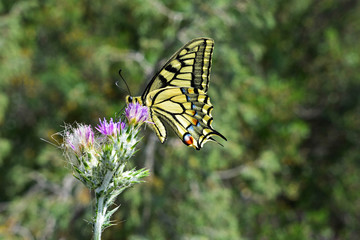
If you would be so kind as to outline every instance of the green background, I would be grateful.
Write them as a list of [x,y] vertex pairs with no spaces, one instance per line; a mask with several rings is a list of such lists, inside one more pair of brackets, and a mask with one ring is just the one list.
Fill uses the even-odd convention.
[[27,1],[1,0],[0,6],[0,239],[91,239],[92,227],[87,221],[92,217],[91,194],[72,174],[59,149],[39,139],[44,138],[51,141],[53,133],[62,131],[64,123],[78,122],[96,125],[99,118],[116,116],[125,105],[126,89],[117,74],[120,68],[134,96],[141,93],[152,76],[171,55],[189,40],[198,37],[210,37],[216,40],[209,93],[213,106],[214,128],[228,138],[223,147],[209,142],[200,152],[187,147],[172,133],[166,144],[161,144],[153,133],[147,127],[133,166],[150,168],[151,175],[146,182],[126,191],[115,203],[121,206],[113,219],[117,225],[105,230],[103,239],[127,239],[131,240],[162,239],[200,240],[211,239],[320,239],[357,239],[360,235],[360,96],[360,8],[357,0],[259,0],[249,1],[213,0],[209,1],[159,0],[107,0],[101,1],[79,0],[31,0]]

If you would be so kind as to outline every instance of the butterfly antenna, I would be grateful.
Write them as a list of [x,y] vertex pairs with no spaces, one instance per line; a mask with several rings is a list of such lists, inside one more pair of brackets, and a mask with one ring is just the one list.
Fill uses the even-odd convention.
[[[125,84],[127,88],[129,95],[131,95],[131,93],[129,87],[127,83],[123,77],[121,73],[122,69],[119,69],[119,73],[118,71],[119,75]],[[116,83],[116,87],[117,85],[119,87],[118,83],[120,82],[118,80]]]
[[[131,93],[128,85],[126,81],[123,77],[121,73],[121,71],[123,70],[119,69],[119,75],[125,84],[127,88],[129,96],[130,94],[131,96]],[[121,112],[115,113],[115,118],[117,118],[121,119],[121,116],[124,114],[121,114],[125,108],[126,106],[126,104],[125,104],[120,111]],[[119,81],[118,81],[115,83],[118,88],[119,86]]]

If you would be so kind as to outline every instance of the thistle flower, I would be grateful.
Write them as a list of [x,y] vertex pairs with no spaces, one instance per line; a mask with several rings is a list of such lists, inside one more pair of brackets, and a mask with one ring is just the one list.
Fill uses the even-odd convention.
[[84,184],[90,188],[92,188],[93,184],[91,181],[88,181],[94,173],[94,169],[98,166],[99,162],[99,144],[97,139],[90,125],[81,124],[77,124],[75,128],[69,125],[64,126],[66,129],[63,135],[64,141],[63,147],[65,154],[74,170],[74,176],[84,183]]
[[124,122],[118,121],[120,122],[113,122],[113,121],[112,117],[108,123],[104,117],[104,119],[102,122],[100,118],[99,121],[101,123],[96,126],[98,127],[95,127],[101,134],[106,135],[117,136],[125,127],[126,126]]
[[78,123],[77,128],[72,129],[71,127],[67,126],[68,130],[65,130],[64,139],[64,146],[69,149],[71,149],[74,151],[75,155],[79,156],[85,151],[87,151],[94,147],[94,133],[90,125],[79,124]]
[[141,125],[145,122],[148,123],[153,123],[149,121],[150,117],[149,116],[149,112],[148,107],[142,105],[138,103],[129,103],[125,110],[125,112],[126,118],[127,118],[130,125],[140,126]]
[[122,121],[115,122],[112,118],[108,121],[104,118],[103,120],[99,119],[99,124],[94,128],[99,132],[96,135],[90,125],[78,124],[74,128],[67,124],[63,133],[63,141],[62,148],[74,171],[74,176],[89,188],[95,192],[95,216],[93,220],[94,224],[94,240],[100,240],[103,229],[108,226],[112,225],[110,219],[112,215],[119,207],[109,210],[109,209],[118,195],[131,186],[142,181],[141,179],[149,174],[148,170],[144,169],[137,170],[134,168],[129,170],[125,169],[129,160],[136,151],[136,147],[140,140],[138,137],[140,130],[139,126],[148,120],[148,113],[147,108],[139,105],[130,106],[127,110],[126,116],[132,125],[128,126]]

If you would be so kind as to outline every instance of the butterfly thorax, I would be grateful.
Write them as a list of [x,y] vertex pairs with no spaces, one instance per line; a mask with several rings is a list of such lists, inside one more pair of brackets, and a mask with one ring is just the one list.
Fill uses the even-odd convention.
[[140,96],[136,97],[133,97],[129,95],[128,94],[125,98],[127,106],[129,103],[134,103],[132,104],[138,103],[142,105],[144,105],[142,100]]

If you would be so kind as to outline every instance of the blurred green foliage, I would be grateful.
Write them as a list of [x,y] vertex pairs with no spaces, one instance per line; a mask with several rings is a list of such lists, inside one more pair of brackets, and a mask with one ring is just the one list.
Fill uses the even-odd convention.
[[91,194],[72,177],[59,149],[39,139],[50,139],[54,133],[62,130],[63,123],[82,122],[94,125],[100,117],[113,117],[125,104],[126,87],[119,81],[120,89],[115,86],[121,68],[131,90],[140,93],[161,64],[186,42],[196,37],[206,36],[216,40],[209,94],[214,106],[214,127],[229,139],[223,147],[207,144],[200,152],[187,148],[173,134],[163,146],[148,129],[134,164],[139,167],[148,167],[152,172],[146,183],[128,191],[116,202],[122,205],[114,220],[118,224],[104,231],[104,239],[220,239],[357,239],[359,235],[360,203],[360,78],[360,31],[359,4],[356,0],[254,1],[217,0],[205,1],[155,0],[148,1],[130,0],[79,1],[75,0],[2,0],[0,4],[0,233],[0,239],[90,239],[92,228],[84,219],[91,220]]

